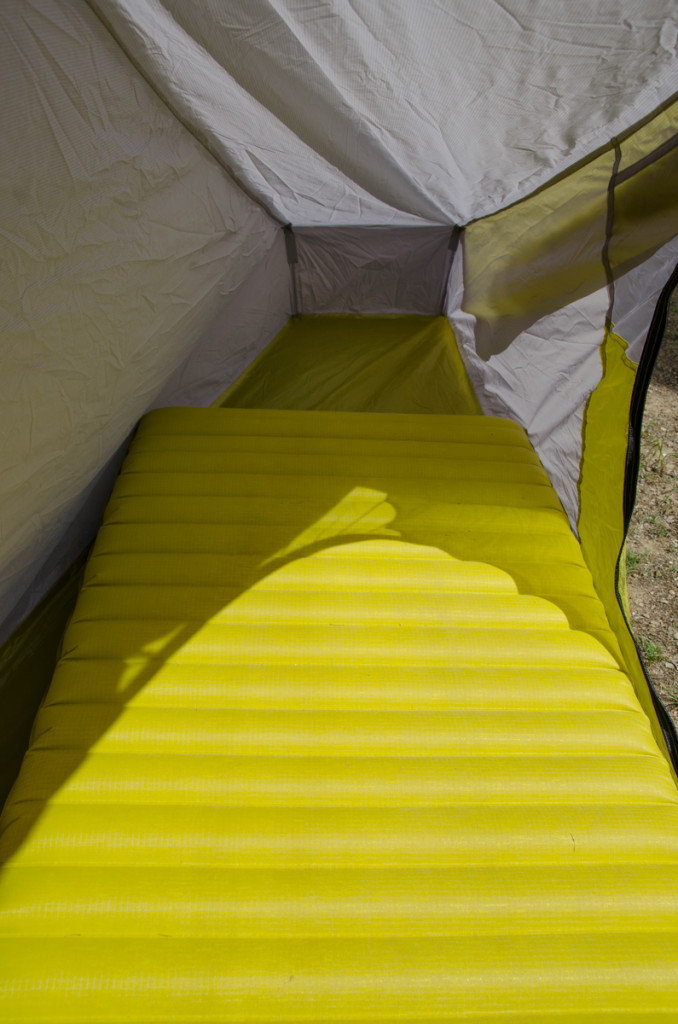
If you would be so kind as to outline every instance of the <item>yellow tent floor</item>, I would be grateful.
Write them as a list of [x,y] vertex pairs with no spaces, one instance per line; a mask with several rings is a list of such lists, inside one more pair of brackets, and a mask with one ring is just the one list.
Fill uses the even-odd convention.
[[32,744],[2,818],[0,894],[0,1019],[4,1022],[277,1022],[282,1021],[641,1022],[678,1020],[678,790],[618,658],[616,643],[565,515],[522,429],[509,421],[476,416],[175,409],[153,412],[143,420],[107,510],[52,685],[35,725]]
[[403,315],[375,316],[343,314],[293,317],[267,347],[221,397],[219,405],[244,408],[473,415],[481,413],[481,408],[468,376],[448,320],[442,316]]

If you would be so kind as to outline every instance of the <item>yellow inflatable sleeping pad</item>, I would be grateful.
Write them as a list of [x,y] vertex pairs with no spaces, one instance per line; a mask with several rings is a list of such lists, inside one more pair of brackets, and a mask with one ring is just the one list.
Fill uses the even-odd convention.
[[664,1021],[678,1019],[678,790],[619,660],[618,650],[566,517],[522,429],[490,417],[168,408],[144,418],[108,507],[51,688],[35,724],[32,744],[2,818],[0,894],[0,1019],[5,1023],[148,1022],[462,1022],[476,1024]]

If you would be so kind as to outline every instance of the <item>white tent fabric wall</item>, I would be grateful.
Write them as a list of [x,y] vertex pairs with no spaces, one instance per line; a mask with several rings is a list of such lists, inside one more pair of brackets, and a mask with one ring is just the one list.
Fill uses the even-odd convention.
[[[0,305],[3,312],[3,371],[0,383],[0,435],[3,439],[2,490],[2,562],[0,566],[0,614],[5,637],[16,621],[7,617],[19,601],[24,612],[38,599],[73,552],[64,541],[96,476],[192,349],[196,339],[277,241],[278,226],[234,184],[174,117],[122,55],[117,44],[86,5],[10,0],[3,5],[0,66],[12,89],[11,100],[3,104],[0,173],[3,264]],[[88,541],[89,520],[74,533],[76,550]]]
[[[495,337],[497,350],[483,360],[477,353],[476,318],[465,310],[463,243],[451,269],[445,310],[454,330],[468,370],[486,414],[513,417],[525,427],[560,497],[576,533],[579,510],[578,478],[582,452],[582,427],[586,402],[602,377],[601,348],[611,295],[607,287],[598,288],[545,316],[514,337]],[[615,280],[612,326],[628,345],[627,358],[636,363],[640,360],[654,309],[661,290],[678,261],[678,237],[659,249],[641,265]]]
[[292,280],[286,254],[283,232],[279,230],[272,247],[245,280],[228,298],[206,330],[195,343],[186,361],[167,382],[150,408],[156,408],[176,404],[203,406],[213,403],[240,375],[284,326],[293,312]]
[[523,424],[545,467],[576,531],[579,504],[577,485],[582,445],[582,422],[585,402],[603,375],[599,351],[603,335],[608,304],[608,290],[601,289],[541,319],[504,349],[484,361],[475,352],[475,317],[463,311],[462,262],[460,257],[453,268],[448,294],[447,313],[484,411],[489,415],[508,416]]
[[333,314],[340,313],[388,314],[397,313],[436,315],[441,314],[445,285],[449,269],[452,232],[449,227],[350,227],[302,228],[294,232],[297,261],[294,267],[298,296],[298,311],[302,314]]

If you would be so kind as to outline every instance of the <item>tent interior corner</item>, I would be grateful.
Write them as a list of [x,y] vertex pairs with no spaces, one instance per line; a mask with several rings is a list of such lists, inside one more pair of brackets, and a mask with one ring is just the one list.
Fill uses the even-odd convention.
[[642,405],[678,264],[678,15],[665,0],[523,0],[496,3],[160,0],[5,0],[0,13],[2,323],[0,637],[3,816],[0,825],[0,1019],[8,1022],[237,1021],[665,1021],[678,1010],[678,739],[646,676],[625,616],[620,561],[632,506]]

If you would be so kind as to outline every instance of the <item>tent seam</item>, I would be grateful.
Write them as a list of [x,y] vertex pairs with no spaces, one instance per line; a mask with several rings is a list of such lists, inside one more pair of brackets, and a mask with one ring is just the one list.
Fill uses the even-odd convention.
[[678,134],[668,139],[654,150],[617,174],[615,182],[615,186],[621,184],[650,166],[665,156],[678,146]]

